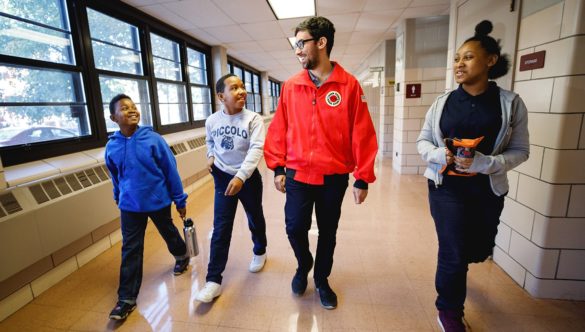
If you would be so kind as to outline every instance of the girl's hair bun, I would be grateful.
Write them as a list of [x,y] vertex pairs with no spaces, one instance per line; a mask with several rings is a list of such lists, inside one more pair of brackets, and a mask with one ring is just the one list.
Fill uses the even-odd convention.
[[491,22],[487,20],[483,20],[483,21],[476,25],[475,30],[475,35],[478,36],[487,36],[493,30],[493,26]]

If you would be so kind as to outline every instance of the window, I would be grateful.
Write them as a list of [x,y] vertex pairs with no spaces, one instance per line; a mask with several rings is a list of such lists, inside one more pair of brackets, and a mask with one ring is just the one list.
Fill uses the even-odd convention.
[[98,69],[98,77],[100,86],[102,105],[101,109],[108,133],[118,129],[117,124],[110,120],[109,102],[115,95],[123,93],[131,97],[136,104],[141,114],[140,125],[152,125],[152,120],[147,83],[143,74],[143,68],[139,35],[137,27],[111,17],[92,9],[88,7],[87,11],[93,55],[96,69]]
[[189,120],[186,91],[182,80],[180,50],[178,43],[151,33],[151,39],[154,67],[154,73],[157,80],[157,92],[161,125],[167,125],[179,123],[188,122]]
[[254,71],[250,68],[236,63],[232,61],[234,60],[228,62],[228,68],[230,72],[240,77],[244,83],[247,91],[246,108],[250,110],[258,113],[262,113],[262,105],[261,90],[260,88],[261,82],[259,73]]
[[273,113],[276,111],[278,105],[278,101],[280,96],[281,87],[281,83],[276,81],[272,79],[269,79],[270,93],[270,97],[271,103],[270,108],[270,112]]
[[[0,147],[14,147],[36,143],[76,138],[93,134],[90,127],[82,74],[76,64],[72,42],[70,25],[64,0],[40,1],[3,1],[0,14],[0,107]],[[14,158],[14,153],[1,156],[6,165],[10,165]]]
[[188,66],[189,79],[192,99],[193,103],[193,120],[204,120],[212,113],[211,94],[207,79],[207,67],[205,54],[190,48],[187,48]]
[[141,113],[141,125],[149,125],[162,134],[203,126],[203,121],[214,109],[214,97],[210,92],[208,65],[212,48],[122,2],[91,0],[0,0],[0,153],[3,165],[7,166],[104,146],[110,133],[119,127],[109,119],[109,100],[118,93],[128,94],[137,105]]

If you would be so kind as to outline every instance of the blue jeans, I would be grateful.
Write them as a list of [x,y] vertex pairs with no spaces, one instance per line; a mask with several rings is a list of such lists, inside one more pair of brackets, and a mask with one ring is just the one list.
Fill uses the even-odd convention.
[[341,214],[342,201],[348,186],[348,174],[329,175],[325,177],[324,185],[311,185],[294,180],[294,170],[287,170],[287,176],[285,185],[286,189],[285,218],[287,236],[297,259],[299,272],[308,273],[313,262],[313,258],[309,248],[308,232],[311,227],[312,221],[313,205],[315,209],[316,217],[319,232],[315,260],[314,278],[317,286],[328,278],[332,270],[334,250],[336,245],[336,234]]
[[135,302],[138,295],[142,280],[143,266],[144,237],[149,216],[166,243],[169,251],[177,259],[181,259],[186,257],[186,245],[172,221],[171,214],[170,205],[160,210],[151,212],[135,212],[121,211],[121,228],[123,240],[122,249],[122,255],[118,293],[119,300],[123,300],[129,302]]
[[436,187],[433,181],[428,181],[431,214],[434,220],[439,243],[438,262],[435,280],[435,284],[438,295],[435,303],[438,310],[463,310],[466,296],[466,285],[468,264],[482,262],[492,254],[500,216],[504,205],[504,196],[498,196],[494,194],[491,188],[488,175],[477,175],[473,177],[444,176],[443,185]]
[[262,205],[262,196],[263,188],[261,175],[256,168],[251,177],[245,182],[240,192],[233,196],[225,196],[225,191],[229,183],[234,176],[222,171],[213,164],[212,175],[214,179],[215,187],[214,212],[214,227],[211,241],[210,258],[206,280],[221,284],[222,280],[222,274],[225,269],[227,262],[235,217],[238,201],[242,203],[248,219],[248,226],[252,236],[253,245],[253,251],[255,255],[261,255],[265,253],[267,244],[266,233],[266,225]]

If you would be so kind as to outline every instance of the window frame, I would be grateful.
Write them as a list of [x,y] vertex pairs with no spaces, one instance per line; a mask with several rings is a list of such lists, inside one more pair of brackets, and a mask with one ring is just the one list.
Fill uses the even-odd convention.
[[[84,92],[89,128],[92,134],[71,139],[35,143],[27,145],[0,147],[0,156],[5,167],[105,146],[108,135],[102,107],[110,101],[102,101],[99,78],[102,74],[114,78],[147,80],[151,108],[152,126],[159,134],[165,134],[203,127],[206,119],[193,120],[192,99],[187,64],[187,47],[205,54],[207,86],[210,92],[212,114],[216,109],[216,98],[213,92],[211,67],[211,47],[175,28],[125,3],[96,0],[77,1],[73,0],[63,0],[63,6],[66,11],[63,15],[69,20],[74,64],[55,63],[0,54],[0,63],[10,66],[22,66],[73,72],[80,75]],[[87,7],[137,27],[140,40],[143,75],[136,75],[99,69],[94,66],[94,57],[91,44]],[[179,43],[181,63],[182,82],[172,81],[185,87],[188,118],[187,122],[162,126],[160,122],[160,116],[156,84],[158,79],[154,77],[153,57],[150,36],[150,32]],[[8,104],[0,101],[0,105],[4,106]],[[6,12],[4,16],[11,17]]]

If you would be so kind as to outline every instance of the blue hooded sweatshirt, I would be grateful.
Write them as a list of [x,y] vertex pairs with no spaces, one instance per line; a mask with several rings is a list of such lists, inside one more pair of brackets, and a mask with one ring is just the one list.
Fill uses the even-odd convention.
[[105,161],[112,178],[114,198],[121,210],[132,212],[150,212],[160,210],[174,202],[177,208],[184,208],[186,204],[187,194],[184,193],[180,177],[177,170],[176,161],[168,145],[160,135],[153,131],[152,127],[140,126],[131,137],[127,137],[117,131],[109,137],[105,153]]

